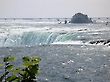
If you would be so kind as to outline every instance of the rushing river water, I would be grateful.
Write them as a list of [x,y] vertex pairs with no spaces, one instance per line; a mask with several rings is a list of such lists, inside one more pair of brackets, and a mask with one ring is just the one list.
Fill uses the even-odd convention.
[[[0,56],[1,58],[8,55],[15,55],[18,59],[25,55],[33,56],[34,55],[38,55],[42,60],[40,64],[40,68],[41,72],[37,79],[38,81],[39,82],[110,82],[110,44],[108,41],[106,45],[102,42],[91,44],[90,42],[94,41],[109,40],[110,38],[110,23],[106,24],[107,20],[109,23],[110,19],[108,18],[104,18],[102,19],[97,19],[95,23],[89,24],[65,24],[62,22],[66,19],[61,19],[59,20],[63,23],[59,24],[58,25],[59,21],[55,19],[27,19],[29,20],[23,19],[18,19],[14,20],[10,19],[6,20],[1,19],[0,22]],[[71,19],[67,19],[65,20],[69,20]]]

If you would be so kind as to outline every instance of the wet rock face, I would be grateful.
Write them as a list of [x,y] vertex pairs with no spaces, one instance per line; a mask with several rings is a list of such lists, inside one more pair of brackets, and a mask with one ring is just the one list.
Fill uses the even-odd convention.
[[80,13],[78,13],[74,15],[71,20],[71,23],[92,23],[92,20],[90,18],[89,19],[87,15]]
[[102,40],[92,41],[88,42],[91,44],[100,44],[101,42],[101,44],[110,46],[110,39],[106,40]]

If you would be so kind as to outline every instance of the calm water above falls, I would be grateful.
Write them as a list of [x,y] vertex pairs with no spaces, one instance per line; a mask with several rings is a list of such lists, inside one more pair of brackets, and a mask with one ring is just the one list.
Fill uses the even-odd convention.
[[18,59],[25,55],[36,55],[40,56],[42,60],[40,65],[41,71],[41,72],[38,78],[37,77],[38,82],[110,82],[110,46],[108,46],[109,43],[105,45],[101,43],[97,44],[90,44],[89,42],[93,41],[102,40],[106,40],[110,39],[110,24],[106,25],[104,22],[98,23],[103,20],[98,20],[98,22],[94,24],[58,24],[58,21],[55,21],[55,19],[50,21],[45,19],[44,21],[34,20],[0,20],[0,56],[1,58],[7,55],[16,55]]

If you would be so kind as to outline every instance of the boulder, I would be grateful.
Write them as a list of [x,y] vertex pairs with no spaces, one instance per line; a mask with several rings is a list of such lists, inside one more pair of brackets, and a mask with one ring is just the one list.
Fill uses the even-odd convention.
[[80,13],[76,13],[73,17],[72,16],[71,23],[92,23],[92,22],[91,18],[88,18],[88,16],[84,14]]

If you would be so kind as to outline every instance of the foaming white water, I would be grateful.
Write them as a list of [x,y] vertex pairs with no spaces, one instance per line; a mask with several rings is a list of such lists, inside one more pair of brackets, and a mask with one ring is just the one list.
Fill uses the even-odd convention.
[[36,23],[36,20],[14,20],[16,21],[10,20],[3,20],[5,21],[0,21],[0,47],[13,46],[11,47],[18,46],[32,46],[46,44],[46,45],[51,44],[74,44],[72,45],[86,44],[90,41],[100,39],[109,39],[110,37],[110,32],[109,34],[110,29],[109,26],[104,25],[106,24],[58,24],[59,21],[51,21],[53,22],[47,21],[38,21],[38,19]]
[[56,42],[52,43],[53,45],[56,44],[68,44],[66,45],[70,44],[79,45],[85,44],[81,41],[65,41],[63,42]]

